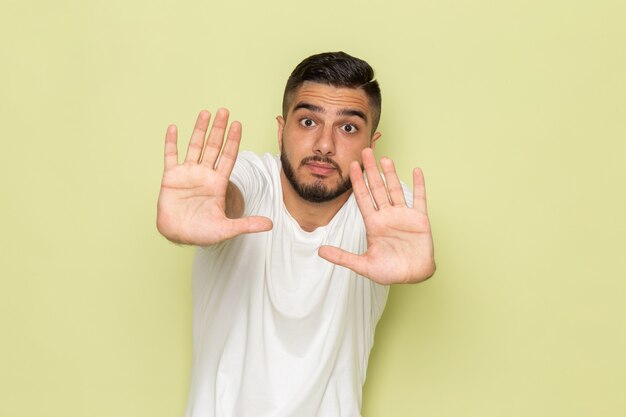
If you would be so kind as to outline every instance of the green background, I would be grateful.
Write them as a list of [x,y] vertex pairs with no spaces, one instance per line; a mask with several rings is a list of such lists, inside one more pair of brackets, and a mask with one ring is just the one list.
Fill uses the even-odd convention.
[[626,220],[626,4],[622,1],[333,1],[300,2],[186,1],[3,1],[1,8],[0,147],[0,416],[182,417],[187,393],[191,352],[190,264],[193,250],[168,243],[155,229],[155,209],[161,174],[164,132],[169,122],[178,124],[184,145],[198,110],[225,106],[244,125],[243,149],[277,152],[275,116],[279,113],[283,86],[291,69],[307,55],[328,50],[343,50],[370,61],[383,88],[383,112],[377,154],[393,157],[405,182],[416,164],[425,170],[438,267],[435,277],[421,285],[392,287],[386,312],[379,326],[364,393],[363,417],[626,416],[626,388]]

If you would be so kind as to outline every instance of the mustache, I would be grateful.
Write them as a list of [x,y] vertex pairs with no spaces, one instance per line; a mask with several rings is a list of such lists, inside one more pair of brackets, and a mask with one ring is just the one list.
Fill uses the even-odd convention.
[[301,167],[305,165],[310,162],[317,162],[331,165],[337,170],[338,174],[342,177],[342,171],[338,163],[337,163],[332,159],[328,157],[317,155],[312,155],[314,156],[310,156],[303,158],[300,164]]

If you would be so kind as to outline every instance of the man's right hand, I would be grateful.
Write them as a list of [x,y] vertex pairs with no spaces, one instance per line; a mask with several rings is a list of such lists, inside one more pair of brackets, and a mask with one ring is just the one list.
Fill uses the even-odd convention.
[[204,246],[218,243],[241,234],[268,231],[273,227],[270,219],[258,216],[241,218],[244,207],[243,197],[238,189],[229,180],[238,152],[241,135],[241,123],[233,122],[228,130],[225,145],[224,138],[228,122],[228,110],[219,109],[205,143],[205,139],[211,116],[208,111],[200,111],[189,143],[184,164],[178,164],[177,139],[177,129],[175,125],[170,125],[167,130],[165,142],[164,172],[157,207],[157,227],[160,233],[173,242]]

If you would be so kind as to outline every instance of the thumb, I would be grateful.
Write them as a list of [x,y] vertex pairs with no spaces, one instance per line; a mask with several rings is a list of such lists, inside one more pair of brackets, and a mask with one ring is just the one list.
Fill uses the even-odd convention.
[[237,219],[232,219],[232,229],[235,235],[247,233],[255,233],[268,231],[273,228],[273,223],[269,218],[261,216],[253,216]]
[[367,276],[365,262],[363,255],[357,255],[334,246],[322,245],[318,251],[318,255],[322,258],[330,262],[350,269],[360,275]]

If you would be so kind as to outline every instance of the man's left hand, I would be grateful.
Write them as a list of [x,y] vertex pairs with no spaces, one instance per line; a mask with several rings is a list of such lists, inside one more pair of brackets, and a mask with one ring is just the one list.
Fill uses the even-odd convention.
[[321,246],[318,255],[331,262],[345,267],[380,284],[415,283],[425,280],[434,274],[435,270],[433,240],[427,213],[425,187],[423,173],[418,167],[413,170],[413,207],[408,206],[392,160],[383,157],[380,161],[385,180],[380,176],[372,148],[365,148],[362,154],[369,190],[358,162],[352,162],[349,170],[356,201],[364,220],[367,239],[367,251],[360,256],[332,246]]

